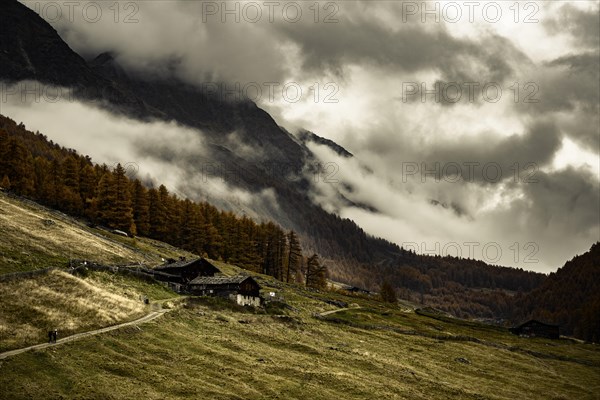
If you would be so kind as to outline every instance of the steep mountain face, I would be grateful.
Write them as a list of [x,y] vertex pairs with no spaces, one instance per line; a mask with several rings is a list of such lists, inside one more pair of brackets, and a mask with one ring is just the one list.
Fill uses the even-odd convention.
[[0,4],[0,79],[8,83],[13,83],[25,80],[33,80],[45,83],[72,88],[79,98],[91,100],[100,99],[106,100],[117,108],[138,117],[146,115],[161,116],[160,112],[148,108],[140,99],[125,91],[112,81],[96,74],[81,57],[71,50],[54,29],[33,11],[15,0],[8,0]]
[[339,155],[343,157],[352,157],[354,156],[343,147],[336,143],[328,139],[319,136],[309,131],[301,131],[297,137],[305,144],[310,142],[322,145],[329,147]]
[[540,287],[528,294],[519,296],[515,299],[514,314],[513,319],[517,322],[532,318],[560,325],[561,334],[571,335],[589,341],[600,342],[600,241],[593,245],[589,251],[572,259],[556,272],[551,274]]
[[[154,76],[135,75],[126,71],[118,65],[110,53],[103,53],[90,62],[92,69],[100,75],[111,80],[135,95],[154,108],[165,112],[165,117],[202,130],[213,142],[225,144],[225,136],[234,132],[246,144],[255,148],[257,156],[255,160],[259,164],[267,162],[285,163],[293,171],[298,173],[302,167],[307,150],[288,133],[278,126],[269,114],[250,101],[230,99],[220,91],[212,91],[212,88],[197,88],[173,78],[168,79]],[[262,159],[258,154],[267,154],[268,158]]]
[[37,16],[35,12],[15,1],[7,1],[2,4],[1,24],[2,34],[0,38],[0,61],[2,65],[2,76],[5,81],[18,81],[26,79],[34,79],[57,84],[72,85],[76,84],[89,85],[97,78],[90,69],[84,60],[72,51],[51,26]]

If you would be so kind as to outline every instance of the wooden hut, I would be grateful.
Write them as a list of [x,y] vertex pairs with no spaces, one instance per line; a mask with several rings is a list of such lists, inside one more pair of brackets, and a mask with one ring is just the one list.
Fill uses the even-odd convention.
[[260,285],[250,276],[239,275],[231,277],[220,276],[204,277],[198,277],[189,282],[188,287],[188,291],[193,294],[197,295],[216,296],[227,297],[235,301],[241,305],[247,305],[260,306],[262,302],[260,295]]
[[559,339],[559,325],[554,325],[548,324],[535,320],[530,320],[518,326],[509,329],[513,334],[526,337],[542,337],[552,339]]
[[220,270],[207,260],[204,258],[197,258],[199,259],[190,260],[182,259],[154,268],[154,271],[174,277],[168,281],[186,284],[198,277],[211,277],[220,272]]

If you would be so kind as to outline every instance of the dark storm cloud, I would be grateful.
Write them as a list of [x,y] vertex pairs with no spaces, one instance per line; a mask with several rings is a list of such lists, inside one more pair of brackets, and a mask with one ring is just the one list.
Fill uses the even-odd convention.
[[[104,8],[102,15],[110,16],[93,23],[82,19],[78,13],[73,21],[63,18],[57,21],[50,21],[65,41],[77,52],[91,59],[102,52],[111,51],[127,69],[175,76],[193,84],[200,84],[212,82],[263,82],[282,81],[287,73],[283,63],[279,40],[273,36],[268,24],[236,23],[221,23],[219,16],[203,21],[203,1],[149,1],[144,2],[131,2],[139,7],[135,23],[115,23],[112,17],[112,3],[96,2]],[[27,0],[26,5],[33,7],[35,3]]]
[[572,110],[577,102],[588,111],[595,113],[600,102],[600,56],[598,52],[593,53],[571,54],[556,59],[547,63],[547,67],[561,69],[563,73],[560,80],[556,79],[548,89],[544,96],[545,101],[541,104],[542,108],[550,111],[555,110]]
[[[525,135],[514,134],[505,138],[494,138],[481,135],[476,138],[458,141],[452,146],[438,146],[431,152],[424,159],[437,160],[443,163],[455,162],[460,163],[475,162],[483,166],[488,165],[488,170],[478,174],[474,174],[474,178],[467,177],[468,170],[463,168],[463,178],[486,184],[491,184],[514,179],[511,170],[516,163],[522,166],[532,164],[538,168],[546,165],[551,162],[555,153],[561,147],[561,134],[555,125],[549,122],[538,122],[529,127]],[[496,178],[496,168],[500,168],[501,178]],[[492,167],[493,162],[496,166]]]
[[[437,171],[429,176],[439,179],[449,178],[453,180],[458,171],[450,164],[459,164],[462,181],[478,183],[484,185],[495,184],[514,179],[514,166],[516,162],[522,167],[528,165],[538,169],[551,163],[555,154],[561,146],[562,134],[554,123],[547,121],[539,121],[531,124],[525,132],[504,137],[486,133],[475,136],[464,136],[457,132],[454,138],[443,138],[426,146],[420,147],[405,141],[394,141],[388,133],[373,134],[362,144],[371,154],[386,160],[386,164],[400,173],[410,168],[409,163],[415,164],[419,169],[415,176],[420,179],[422,170]],[[528,174],[530,170],[521,172]]]
[[568,3],[560,7],[555,17],[546,19],[543,23],[545,30],[552,35],[568,35],[573,48],[566,54],[544,63],[536,73],[535,79],[539,86],[539,94],[540,102],[536,104],[518,104],[516,111],[536,115],[563,112],[559,125],[566,135],[588,150],[596,154],[600,153],[600,117],[599,113],[600,99],[600,9],[597,3],[589,2],[587,11]]
[[587,236],[596,231],[600,220],[600,190],[598,179],[587,171],[570,167],[563,170],[549,173],[541,172],[537,174],[538,184],[524,185],[524,190],[526,197],[530,202],[528,217],[533,226],[541,230],[550,228],[555,229],[559,232],[577,232],[583,236]]
[[537,119],[541,114],[550,117],[559,113],[558,124],[565,135],[573,139],[585,148],[596,153],[600,152],[600,117],[599,113],[600,99],[600,54],[596,52],[587,52],[576,54],[568,54],[547,62],[540,66],[534,80],[539,92],[535,94],[539,101],[534,103],[524,102],[514,103],[514,109],[519,113],[529,114]]
[[[346,201],[327,193],[333,187],[317,181],[316,198],[327,207],[338,210],[342,215],[354,217],[360,224],[368,227],[378,234],[396,242],[424,240],[428,243],[475,240],[480,243],[491,242],[500,243],[501,247],[507,249],[516,242],[522,244],[533,243],[541,265],[526,265],[525,267],[547,272],[561,265],[574,254],[587,250],[592,243],[598,240],[600,221],[600,188],[597,176],[586,168],[569,167],[561,170],[536,171],[533,182],[507,182],[496,191],[500,196],[500,204],[492,208],[481,207],[489,200],[487,195],[489,187],[478,185],[446,184],[429,179],[427,184],[417,184],[407,191],[407,184],[395,185],[382,185],[386,179],[380,172],[374,173],[367,172],[353,159],[340,159],[336,161],[340,166],[339,172],[340,186],[348,184],[361,190],[342,191]],[[529,134],[532,138],[519,141],[514,138],[506,141],[504,151],[528,142],[538,135],[553,130],[551,126],[545,127],[541,124],[531,128]],[[376,210],[368,213],[354,209],[348,205],[348,200]],[[512,264],[511,253],[507,251],[501,263]],[[331,160],[334,156],[331,152],[327,159]]]
[[600,16],[598,8],[590,11],[584,11],[568,3],[560,7],[557,17],[548,19],[544,21],[544,26],[548,32],[554,35],[567,32],[572,35],[578,45],[584,45],[596,49],[600,46]]
[[344,67],[350,64],[358,64],[375,65],[387,68],[395,72],[414,72],[424,70],[433,70],[439,73],[444,80],[461,82],[468,81],[479,82],[483,80],[502,82],[514,72],[510,62],[529,63],[529,59],[506,39],[496,35],[488,35],[476,40],[454,38],[442,24],[432,29],[424,24],[407,24],[398,29],[392,29],[371,18],[366,18],[359,15],[352,19],[343,20],[336,24],[324,24],[313,30],[302,24],[280,24],[276,26],[276,31],[301,47],[303,69],[316,72],[329,71],[337,75],[343,75]]
[[[388,69],[389,73],[427,71],[434,71],[445,81],[502,82],[514,73],[515,66],[530,63],[528,57],[513,45],[511,41],[491,32],[484,32],[476,38],[460,38],[453,36],[445,24],[424,24],[419,21],[402,22],[401,5],[387,2],[347,2],[339,4],[340,10],[337,23],[315,23],[304,6],[304,18],[295,24],[278,17],[271,24],[264,17],[258,24],[245,21],[222,23],[220,17],[204,19],[202,2],[170,2],[141,2],[137,24],[115,24],[111,18],[105,18],[93,24],[81,19],[73,21],[62,19],[53,24],[72,47],[89,58],[105,51],[113,51],[122,62],[133,68],[170,71],[192,83],[203,83],[209,80],[253,82],[281,81],[290,78],[291,71],[299,62],[302,67],[292,79],[310,78],[328,73],[342,80],[346,66],[354,64],[375,65]],[[374,15],[384,5],[393,22],[383,23]],[[291,46],[299,48],[298,59],[289,60]]]

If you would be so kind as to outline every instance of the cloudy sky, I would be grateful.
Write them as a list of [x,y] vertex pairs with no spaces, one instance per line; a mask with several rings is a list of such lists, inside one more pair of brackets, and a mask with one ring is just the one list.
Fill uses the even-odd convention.
[[[192,84],[220,81],[242,89],[291,133],[302,127],[339,143],[356,156],[352,159],[341,159],[321,145],[311,148],[323,161],[335,164],[330,179],[314,180],[313,200],[344,217],[352,218],[368,232],[421,252],[445,253],[546,272],[556,268],[600,239],[599,150],[600,15],[598,1],[508,2],[412,2],[390,1],[280,2],[212,2],[174,0],[109,3],[84,2],[70,8],[59,2],[60,8],[22,1],[49,21],[73,49],[87,58],[108,50],[115,52],[119,61],[130,69],[174,74]],[[339,201],[338,192],[370,209],[348,207]],[[54,128],[69,134],[69,125]]]

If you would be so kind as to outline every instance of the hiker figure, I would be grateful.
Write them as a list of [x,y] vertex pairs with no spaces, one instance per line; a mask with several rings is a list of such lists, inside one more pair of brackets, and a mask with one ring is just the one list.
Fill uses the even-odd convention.
[[57,340],[57,336],[58,334],[57,329],[56,328],[53,332],[53,340],[55,344]]
[[48,330],[48,337],[49,343],[52,343],[53,341],[54,333],[51,329],[49,332]]

